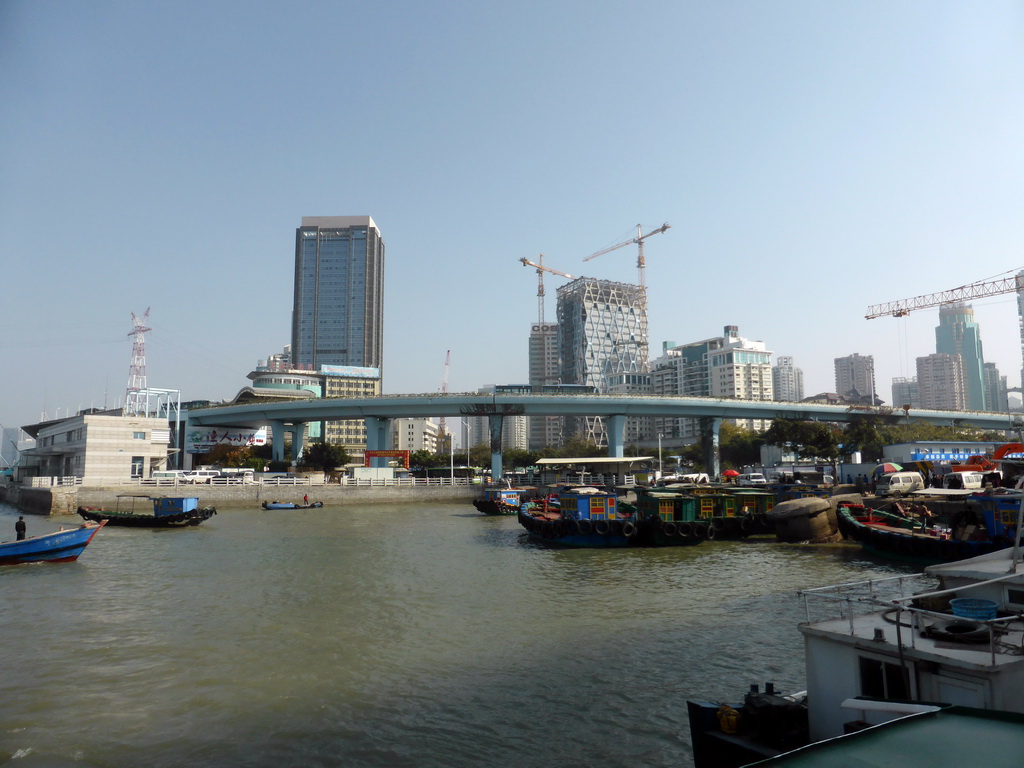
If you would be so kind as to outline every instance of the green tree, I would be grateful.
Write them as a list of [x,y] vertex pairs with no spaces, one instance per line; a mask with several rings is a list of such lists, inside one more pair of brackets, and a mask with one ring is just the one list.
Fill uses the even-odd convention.
[[315,468],[327,473],[350,462],[350,457],[344,446],[319,441],[309,444],[302,453],[302,466]]
[[737,469],[747,465],[760,464],[760,448],[764,441],[760,433],[745,429],[728,422],[722,422],[719,432],[719,450],[720,458],[723,468],[733,468]]

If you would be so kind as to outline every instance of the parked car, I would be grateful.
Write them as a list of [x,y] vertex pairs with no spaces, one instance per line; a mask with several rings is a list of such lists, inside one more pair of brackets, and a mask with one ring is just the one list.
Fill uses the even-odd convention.
[[185,473],[182,479],[186,482],[194,483],[202,483],[206,484],[210,483],[212,479],[220,477],[220,473],[218,471],[210,470],[196,470]]
[[767,478],[761,473],[745,473],[739,475],[736,480],[736,484],[740,486],[750,486],[767,485]]
[[883,475],[876,483],[875,494],[879,496],[891,495],[896,496],[903,496],[925,487],[923,476],[918,472],[897,472]]

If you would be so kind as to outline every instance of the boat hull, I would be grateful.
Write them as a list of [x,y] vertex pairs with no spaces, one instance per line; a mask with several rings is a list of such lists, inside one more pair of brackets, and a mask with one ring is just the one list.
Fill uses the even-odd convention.
[[263,502],[262,508],[270,510],[293,510],[302,509],[319,508],[323,506],[323,503],[318,501],[307,504],[299,504],[287,502]]
[[0,544],[0,565],[12,565],[39,562],[69,562],[77,559],[95,535],[106,523],[85,523],[77,528]]
[[96,522],[103,522],[117,526],[154,528],[185,527],[198,525],[216,514],[215,508],[209,507],[167,515],[159,515],[143,514],[79,507],[78,514],[86,520]]

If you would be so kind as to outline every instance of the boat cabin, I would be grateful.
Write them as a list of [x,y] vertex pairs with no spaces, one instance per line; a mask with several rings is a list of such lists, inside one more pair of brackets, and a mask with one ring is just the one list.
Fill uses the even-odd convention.
[[[1013,563],[1014,549],[1006,549],[958,562],[929,566],[925,573],[802,591],[808,621],[799,627],[805,643],[809,734],[812,741],[834,737],[852,730],[885,722],[913,711],[905,702],[941,703],[1024,714],[1024,563]],[[858,697],[870,697],[884,702],[853,701]]]

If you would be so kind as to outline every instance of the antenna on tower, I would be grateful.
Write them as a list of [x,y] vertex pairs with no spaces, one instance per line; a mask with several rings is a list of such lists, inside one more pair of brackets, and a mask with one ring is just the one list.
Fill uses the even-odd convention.
[[151,308],[147,308],[141,318],[132,313],[133,330],[127,335],[134,336],[132,358],[125,400],[124,415],[137,416],[146,409],[143,393],[147,388],[145,351],[145,333],[152,329],[145,325]]

